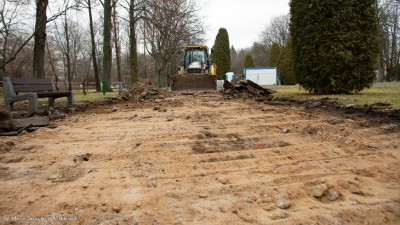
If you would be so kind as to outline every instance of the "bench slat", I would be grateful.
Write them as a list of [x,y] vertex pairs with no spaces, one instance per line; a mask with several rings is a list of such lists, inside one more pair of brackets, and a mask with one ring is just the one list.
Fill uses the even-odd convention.
[[34,85],[30,84],[18,85],[13,84],[15,85],[13,87],[15,92],[34,92],[49,91],[53,91],[53,89],[52,85]]
[[39,79],[33,78],[19,78],[11,77],[13,85],[25,85],[23,84],[32,85],[42,85],[40,84],[47,85],[52,85],[52,81],[49,79],[37,78]]

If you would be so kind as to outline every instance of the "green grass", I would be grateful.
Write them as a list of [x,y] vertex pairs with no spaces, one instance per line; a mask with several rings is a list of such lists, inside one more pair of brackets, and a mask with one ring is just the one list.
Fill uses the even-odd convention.
[[[86,95],[84,95],[82,91],[73,91],[74,102],[77,103],[89,101],[93,102],[96,101],[101,101],[109,98],[113,98],[117,97],[118,93],[118,91],[111,92],[107,92],[105,96],[104,94],[100,92],[96,92],[95,90],[88,90]],[[4,107],[4,99],[3,95],[4,95],[3,89],[4,88],[0,87],[0,93],[1,91],[0,98],[0,105]],[[58,102],[67,102],[67,98],[60,98],[56,100],[56,104]],[[42,98],[38,100],[40,101],[38,102],[47,102],[47,98]],[[17,102],[14,104],[18,104],[21,102]]]
[[310,99],[333,98],[338,99],[338,101],[344,104],[355,104],[362,105],[366,104],[370,105],[376,103],[385,103],[390,104],[390,107],[394,109],[400,109],[400,82],[383,82],[381,83],[375,83],[370,89],[366,89],[361,92],[356,94],[326,95],[320,95],[309,93],[299,87],[301,86],[270,86],[268,87],[279,92],[273,95],[279,97],[285,97],[293,99],[306,100]]
[[[315,99],[319,99],[327,97],[336,99],[344,104],[357,104],[361,105],[368,104],[368,105],[376,103],[386,103],[390,104],[392,109],[400,109],[400,82],[384,82],[382,83],[375,83],[372,88],[368,89],[356,94],[344,95],[318,95],[309,93],[301,89],[299,85],[293,86],[269,86],[269,88],[279,91],[273,95],[279,97],[285,97],[289,98],[302,100]],[[117,97],[118,93],[117,91],[108,93],[104,95],[93,90],[89,90],[87,95],[83,95],[83,91],[73,91],[74,96],[74,100],[76,103],[88,101],[101,101],[108,98],[112,98]],[[0,105],[3,106],[4,104],[3,92],[3,88],[0,86]],[[56,99],[56,102],[66,102],[66,98]],[[46,99],[39,100],[45,102]]]
[[[108,98],[113,98],[117,97],[118,93],[118,91],[111,92],[107,92],[104,96],[102,92],[97,92],[94,90],[89,90],[85,96],[82,91],[73,91],[74,101],[76,102],[95,101],[100,101],[104,100]],[[66,102],[66,99],[65,100]]]

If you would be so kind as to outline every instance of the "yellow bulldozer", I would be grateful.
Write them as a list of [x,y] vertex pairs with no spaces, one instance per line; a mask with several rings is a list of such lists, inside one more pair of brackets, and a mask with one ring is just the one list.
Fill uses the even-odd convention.
[[195,46],[185,46],[180,54],[183,57],[182,64],[179,66],[177,74],[171,75],[171,91],[197,91],[216,90],[216,65],[211,65],[209,56],[208,47],[204,45],[197,45]]

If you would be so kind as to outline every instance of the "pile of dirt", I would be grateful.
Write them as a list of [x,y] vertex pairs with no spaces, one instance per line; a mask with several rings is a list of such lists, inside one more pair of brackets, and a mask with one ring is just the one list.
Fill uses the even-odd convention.
[[255,83],[250,80],[233,80],[232,83],[228,81],[225,80],[223,86],[222,94],[228,99],[239,98],[251,98],[262,99],[276,92],[275,90],[270,90],[272,89],[265,88]]
[[168,90],[160,89],[157,88],[155,82],[153,81],[147,80],[143,80],[145,81],[139,81],[132,85],[128,86],[129,87],[125,90],[119,93],[119,98],[120,98],[127,101],[128,100],[135,100],[141,102],[146,102],[150,101],[161,102],[166,97],[170,95],[169,91]]

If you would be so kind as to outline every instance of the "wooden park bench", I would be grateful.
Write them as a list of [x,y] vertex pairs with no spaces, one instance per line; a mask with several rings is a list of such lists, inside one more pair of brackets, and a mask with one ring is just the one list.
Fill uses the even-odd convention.
[[[49,106],[54,106],[54,102],[56,98],[67,97],[68,99],[68,106],[72,106],[73,102],[73,97],[72,92],[68,91],[61,92],[56,90],[54,85],[51,79],[27,78],[4,77],[3,80],[4,96],[4,100],[5,108],[9,111],[13,110],[13,106],[14,102],[25,100],[29,100],[29,106],[32,111],[37,111],[38,107],[38,98],[48,98],[48,102]],[[24,94],[19,94],[21,92]]]

